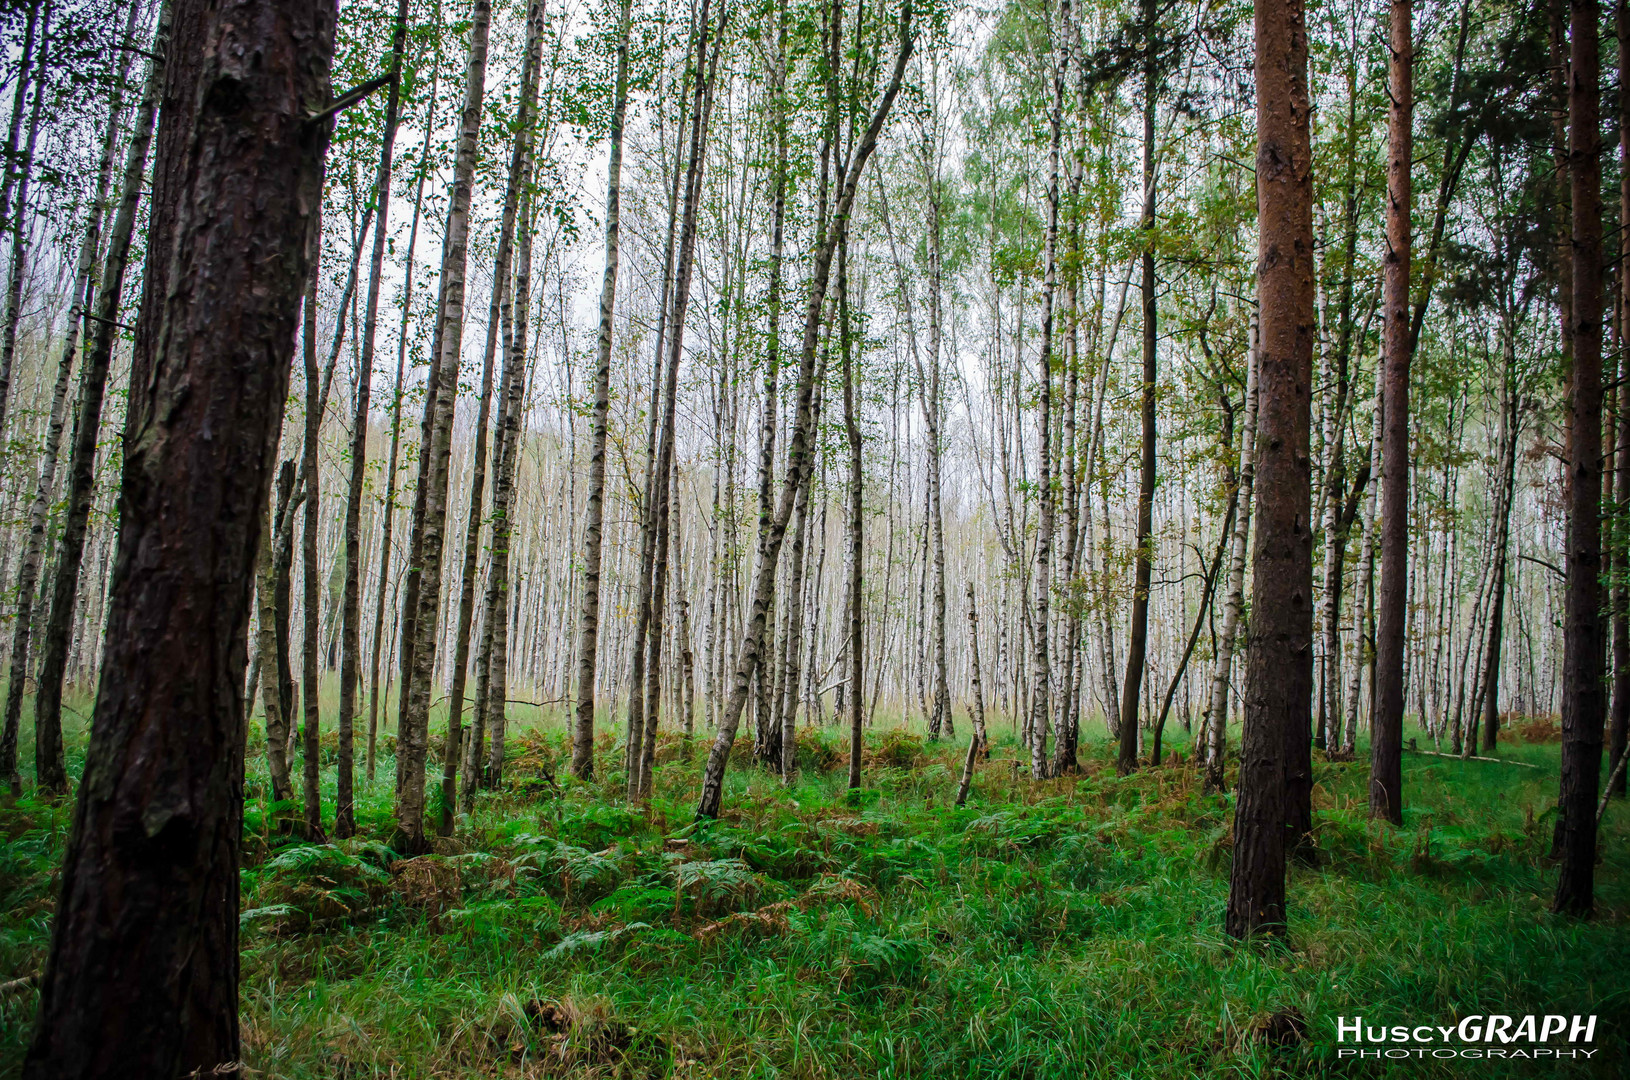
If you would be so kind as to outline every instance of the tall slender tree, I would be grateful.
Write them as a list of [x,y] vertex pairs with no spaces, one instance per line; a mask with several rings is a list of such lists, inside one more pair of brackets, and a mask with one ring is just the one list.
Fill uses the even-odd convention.
[[1573,348],[1569,409],[1567,544],[1561,715],[1563,739],[1556,845],[1561,862],[1553,909],[1558,913],[1586,918],[1594,909],[1594,871],[1597,854],[1597,798],[1603,739],[1603,620],[1601,611],[1602,379],[1603,295],[1601,253],[1599,6],[1596,0],[1571,0],[1568,95],[1573,267],[1571,329]]
[[1312,679],[1311,387],[1315,310],[1311,140],[1306,19],[1302,0],[1259,0],[1255,9],[1255,71],[1257,113],[1258,295],[1260,322],[1257,435],[1255,458],[1258,533],[1254,551],[1239,792],[1234,824],[1235,841],[1225,928],[1235,938],[1282,934],[1286,924],[1285,868],[1291,825],[1288,787],[1298,741],[1309,738]]
[[1383,264],[1383,415],[1380,514],[1381,581],[1376,625],[1375,714],[1372,721],[1370,815],[1401,825],[1403,804],[1401,762],[1404,697],[1404,640],[1407,617],[1408,562],[1409,406],[1411,352],[1409,305],[1412,230],[1411,211],[1413,154],[1413,61],[1412,0],[1390,0],[1386,242]]
[[592,778],[599,625],[600,584],[603,549],[605,462],[609,422],[611,358],[620,252],[621,173],[625,117],[628,104],[630,0],[621,0],[616,43],[616,68],[608,143],[605,252],[599,312],[589,466],[583,549],[583,590],[580,604],[576,702],[573,723],[571,772],[582,780]]

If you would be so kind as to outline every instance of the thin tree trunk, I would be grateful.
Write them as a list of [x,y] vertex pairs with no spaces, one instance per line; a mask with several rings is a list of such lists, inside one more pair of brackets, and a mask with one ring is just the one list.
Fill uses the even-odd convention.
[[[62,754],[61,705],[89,515],[95,492],[95,466],[101,416],[128,258],[161,94],[165,91],[166,67],[163,59],[169,40],[171,8],[168,2],[161,10],[142,100],[127,151],[120,186],[120,199],[111,230],[80,377],[75,425],[67,469],[68,489],[47,621],[42,638],[35,701],[37,783],[46,791],[64,791],[68,782]],[[149,221],[148,250],[165,241],[167,208],[161,210],[156,201]],[[154,288],[156,258],[149,261],[143,308]]]
[[[112,175],[114,154],[123,108],[123,88],[128,72],[130,51],[123,52],[111,96],[108,122],[104,133],[96,183],[81,242],[63,348],[52,393],[48,425],[29,514],[24,549],[19,566],[3,734],[0,738],[0,771],[6,774],[14,797],[22,792],[17,770],[17,742],[35,612],[35,593],[46,540],[47,520],[56,485],[68,390],[80,335],[89,333],[87,314],[97,284],[96,266]],[[55,747],[36,738],[36,777],[60,773],[60,738]],[[123,41],[134,48],[137,4],[130,4]]]
[[1204,788],[1208,792],[1219,792],[1225,789],[1225,756],[1232,665],[1244,603],[1244,581],[1254,500],[1255,449],[1258,408],[1258,318],[1254,311],[1249,320],[1246,362],[1246,379],[1237,486],[1238,510],[1234,521],[1228,586],[1222,628],[1218,638],[1206,728]]
[[1407,619],[1410,343],[1408,331],[1411,243],[1413,73],[1412,0],[1391,0],[1389,80],[1387,249],[1383,267],[1385,324],[1383,353],[1384,405],[1381,493],[1381,582],[1376,632],[1376,713],[1372,722],[1372,756],[1370,786],[1370,813],[1398,825],[1402,824],[1401,748],[1404,705],[1404,638]]
[[160,173],[153,205],[168,207],[149,246],[149,265],[169,262],[162,299],[143,314],[162,317],[162,349],[139,362],[126,436],[118,552],[111,589],[104,667],[32,1042],[22,1073],[27,1078],[171,1077],[215,1071],[241,1059],[237,1008],[239,873],[243,807],[242,692],[256,531],[269,477],[267,448],[285,403],[300,292],[308,274],[306,246],[331,125],[306,120],[328,100],[335,8],[320,0],[178,0],[171,84],[185,83],[187,111],[167,114],[160,147],[191,146],[184,168]]
[[521,97],[515,113],[515,140],[502,207],[482,367],[481,385],[474,439],[473,464],[456,621],[446,739],[444,745],[439,832],[444,836],[452,833],[457,803],[457,790],[470,645],[488,461],[488,423],[491,410],[494,357],[498,347],[500,323],[509,323],[513,301],[509,293],[513,242],[522,171],[530,161],[531,117],[541,49],[542,0],[533,0],[528,6],[526,47],[521,70]]
[[849,750],[848,788],[857,790],[861,784],[862,732],[864,697],[864,562],[863,447],[856,400],[854,360],[850,331],[847,291],[847,241],[841,240],[838,257],[839,341],[843,386],[845,439],[849,463],[847,531],[849,578],[845,607],[848,673],[845,703],[848,712]]
[[[32,85],[33,93],[27,132],[20,160],[16,166],[14,200],[5,203],[12,243],[5,316],[0,328],[0,433],[4,432],[23,299],[22,292],[27,269],[28,201],[33,162],[49,75],[50,27],[53,5],[48,1],[43,5],[40,21],[40,48],[35,73],[25,57],[19,75],[19,103],[25,86]],[[27,33],[33,34],[34,16],[31,8]],[[17,159],[8,155],[8,167]],[[0,448],[0,461],[5,452]]]
[[[368,730],[365,770],[369,781],[373,781],[376,765],[378,719],[381,702],[381,652],[385,642],[384,625],[388,589],[395,580],[391,559],[400,445],[401,417],[409,324],[413,308],[413,289],[417,241],[421,217],[424,182],[429,162],[431,139],[434,131],[440,72],[440,54],[438,50],[430,86],[425,135],[416,172],[414,206],[403,281],[403,310],[398,333],[396,374],[392,399],[389,449],[385,468],[386,482],[380,550],[380,565],[369,673],[370,680]],[[436,30],[440,32],[440,8],[438,3]],[[388,697],[389,674],[387,670],[385,692]]]
[[[1149,595],[1153,561],[1152,510],[1156,473],[1157,300],[1153,241],[1145,241],[1141,255],[1143,324],[1142,347],[1140,475],[1135,546],[1135,576],[1124,683],[1122,694],[1117,771],[1124,775],[1136,768],[1139,739],[1139,702],[1145,671]],[[1143,206],[1141,228],[1152,233],[1155,223],[1154,145],[1156,100],[1156,75],[1154,51],[1155,0],[1143,0],[1145,48],[1143,123]]]
[[973,584],[970,580],[966,585],[970,634],[971,664],[971,679],[974,702],[974,730],[972,739],[985,759],[990,759],[989,740],[985,718],[985,705],[982,685],[978,631],[978,617]]
[[1065,28],[1069,20],[1069,0],[1061,0],[1059,22],[1055,35],[1056,59],[1053,68],[1053,96],[1049,119],[1050,133],[1041,340],[1038,368],[1040,391],[1038,404],[1039,520],[1035,556],[1035,628],[1033,644],[1034,685],[1030,716],[1030,742],[1032,778],[1040,780],[1047,774],[1047,741],[1051,710],[1050,597],[1052,586],[1051,562],[1055,516],[1052,467],[1053,461],[1052,435],[1054,332],[1058,274],[1057,244],[1059,227],[1062,118],[1065,79],[1072,49]]
[[[309,284],[304,304],[303,355],[306,397],[306,411],[302,449],[302,470],[305,476],[301,550],[303,594],[302,675],[303,723],[303,782],[304,823],[307,840],[318,844],[324,840],[319,783],[320,761],[320,714],[318,657],[320,574],[317,562],[318,515],[320,484],[318,460],[318,445],[323,409],[319,396],[316,334],[317,324],[316,310],[321,261],[321,212],[312,215]],[[343,307],[337,317],[343,322]]]
[[428,437],[422,448],[420,487],[424,510],[421,522],[416,522],[418,582],[417,596],[409,598],[416,610],[413,618],[411,663],[404,672],[404,703],[398,738],[398,767],[401,780],[397,797],[397,831],[393,847],[410,854],[427,848],[424,832],[425,772],[431,688],[439,636],[440,599],[453,416],[464,324],[465,291],[470,207],[484,94],[491,0],[473,0],[465,96],[444,245],[441,285],[442,301],[438,308],[440,358],[428,394],[435,400]]
[[[737,662],[730,699],[721,715],[717,737],[708,757],[697,817],[716,818],[720,810],[725,769],[752,681],[759,669],[770,600],[774,592],[776,564],[796,493],[810,467],[814,370],[820,324],[834,251],[846,234],[860,179],[899,91],[915,41],[912,29],[912,9],[908,0],[901,11],[899,44],[890,80],[836,185],[841,193],[815,247],[801,344],[797,410],[787,454],[787,463],[765,558],[757,569],[747,624]],[[829,146],[837,135],[837,89],[829,85],[827,92],[829,113],[827,139]],[[824,206],[826,193],[823,185],[819,200]]]
[[[711,54],[708,37],[709,0],[703,0],[698,10],[697,79],[691,109],[691,129],[678,255],[673,290],[666,371],[662,384],[661,428],[646,502],[647,566],[642,566],[641,577],[651,581],[640,619],[645,635],[636,630],[634,650],[647,652],[646,685],[633,684],[630,700],[630,732],[640,739],[639,752],[631,757],[629,800],[648,801],[652,793],[654,760],[661,697],[661,644],[668,587],[671,483],[677,436],[677,387],[694,268],[707,138],[724,27],[729,12],[722,10]],[[636,697],[644,689],[643,709]]]
[[610,130],[606,210],[605,256],[595,368],[594,398],[584,540],[584,572],[579,621],[578,682],[572,740],[571,773],[582,779],[592,778],[599,625],[600,586],[603,537],[605,462],[609,412],[610,370],[620,247],[620,201],[623,140],[628,93],[630,2],[622,0],[617,41],[616,77]]
[[[392,38],[391,67],[380,158],[375,185],[375,211],[377,218],[359,347],[356,396],[351,445],[351,464],[344,515],[344,577],[342,588],[340,690],[337,720],[338,748],[335,836],[343,840],[354,834],[354,766],[353,731],[361,673],[361,614],[360,591],[362,551],[361,516],[371,404],[371,384],[380,293],[389,220],[392,168],[400,98],[400,76],[405,46],[409,0],[399,0]],[[374,741],[371,721],[367,773],[372,776]],[[382,574],[388,571],[389,558],[388,539],[381,549]],[[380,628],[375,629],[376,649]]]

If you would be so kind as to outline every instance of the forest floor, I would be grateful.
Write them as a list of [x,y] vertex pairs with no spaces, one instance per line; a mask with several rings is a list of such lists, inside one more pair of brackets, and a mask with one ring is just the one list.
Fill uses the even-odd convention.
[[[270,829],[261,747],[252,745],[244,838],[242,1020],[248,1077],[908,1077],[1626,1076],[1630,1012],[1630,805],[1609,807],[1592,922],[1550,916],[1549,842],[1559,746],[1506,741],[1497,763],[1405,755],[1406,827],[1395,831],[1367,820],[1365,762],[1316,762],[1317,864],[1291,870],[1289,947],[1235,947],[1221,933],[1231,845],[1232,798],[1204,794],[1180,731],[1168,763],[1118,779],[1107,743],[1085,745],[1082,775],[1035,784],[1016,769],[1016,743],[1003,728],[964,808],[952,805],[966,742],[929,743],[892,728],[868,735],[864,790],[846,792],[846,751],[832,730],[800,733],[801,772],[791,788],[748,763],[739,741],[720,821],[700,826],[691,820],[707,741],[664,737],[649,813],[622,800],[619,749],[602,735],[594,785],[567,779],[559,718],[512,737],[504,791],[485,794],[437,855],[402,861],[383,845],[392,830],[389,756],[358,798],[359,837],[331,847],[306,844]],[[1592,1061],[1339,1059],[1336,1021],[1444,1026],[1484,1013],[1599,1015]],[[39,971],[44,956],[69,808],[24,798],[0,810],[0,983]],[[30,987],[0,989],[0,1077],[17,1074],[36,999]]]

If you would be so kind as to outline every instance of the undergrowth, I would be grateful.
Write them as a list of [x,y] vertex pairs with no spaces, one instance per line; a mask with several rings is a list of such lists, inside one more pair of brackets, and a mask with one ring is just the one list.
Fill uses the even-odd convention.
[[[253,746],[242,869],[242,1022],[246,1075],[285,1077],[1151,1077],[1623,1075],[1630,1002],[1625,806],[1609,809],[1595,920],[1579,923],[1550,916],[1549,844],[1558,752],[1553,744],[1505,745],[1500,763],[1405,755],[1406,825],[1396,831],[1367,819],[1365,763],[1317,762],[1315,862],[1292,868],[1289,946],[1237,947],[1220,932],[1231,852],[1232,797],[1205,794],[1181,744],[1165,766],[1117,778],[1107,744],[1086,744],[1080,775],[1033,783],[1011,738],[997,738],[963,809],[952,805],[964,750],[892,729],[867,735],[864,790],[846,791],[848,740],[834,731],[804,731],[797,742],[801,772],[790,787],[735,754],[720,821],[691,820],[706,741],[664,737],[650,807],[631,807],[621,798],[620,749],[601,739],[593,784],[567,778],[563,735],[540,727],[511,740],[504,790],[486,793],[433,855],[405,860],[389,849],[391,759],[360,789],[356,839],[317,845],[283,834]],[[1469,1014],[1598,1014],[1595,1060],[1534,1066],[1512,1061],[1338,1060],[1335,1018],[1362,1015],[1369,1024],[1449,1024]],[[0,982],[37,972],[44,957],[69,809],[26,798],[0,812]],[[0,997],[0,1075],[16,1074],[37,994],[16,985]]]

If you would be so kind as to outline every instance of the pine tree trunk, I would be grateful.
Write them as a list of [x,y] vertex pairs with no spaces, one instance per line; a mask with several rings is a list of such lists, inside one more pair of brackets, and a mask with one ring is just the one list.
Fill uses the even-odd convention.
[[444,244],[438,338],[439,357],[429,395],[434,401],[428,440],[423,444],[420,479],[423,519],[417,523],[416,564],[419,573],[417,594],[408,600],[414,608],[411,661],[404,672],[404,700],[398,740],[397,830],[393,847],[408,854],[427,850],[424,828],[426,759],[431,689],[437,651],[453,415],[463,334],[470,208],[484,95],[491,8],[489,0],[473,0],[465,95]]
[[[1619,767],[1630,744],[1630,581],[1625,573],[1619,573],[1613,596],[1612,666],[1613,678],[1608,760],[1614,767],[1608,791],[1622,798],[1626,791],[1625,771]],[[1630,275],[1620,263],[1621,317],[1618,410],[1620,432],[1615,457],[1616,495],[1615,502],[1620,531],[1613,548],[1615,558],[1630,563],[1630,536],[1625,533],[1624,516],[1630,509],[1630,352],[1625,351],[1630,338],[1622,324],[1630,314]],[[1620,93],[1620,222],[1630,221],[1630,94]],[[1620,87],[1627,86],[1626,77],[1630,72],[1630,3],[1620,0],[1616,12]],[[1621,252],[1627,248],[1624,239],[1620,239]]]
[[[283,410],[300,294],[308,274],[306,247],[330,125],[306,120],[328,101],[335,7],[319,0],[177,0],[169,85],[185,84],[191,109],[166,115],[160,146],[166,153],[183,140],[193,149],[180,169],[161,169],[153,206],[166,208],[149,249],[149,266],[166,261],[172,271],[144,316],[162,316],[162,351],[140,359],[126,435],[118,554],[112,581],[103,672],[32,1042],[22,1075],[34,1078],[171,1077],[232,1067],[241,1057],[237,1014],[239,870],[243,807],[242,693],[256,529],[269,478],[267,449]],[[117,289],[121,266],[103,284]],[[138,347],[155,339],[138,331]]]
[[1408,329],[1411,247],[1413,73],[1412,0],[1391,0],[1391,31],[1389,75],[1387,252],[1383,262],[1385,327],[1383,349],[1384,407],[1380,517],[1381,579],[1376,632],[1376,712],[1372,722],[1370,813],[1398,825],[1402,824],[1401,753],[1404,700],[1404,639],[1407,619],[1410,343]]
[[1601,605],[1602,385],[1602,304],[1600,157],[1598,3],[1594,0],[1572,0],[1569,81],[1569,168],[1571,181],[1573,278],[1571,326],[1573,349],[1568,465],[1569,476],[1561,722],[1563,739],[1556,845],[1561,863],[1553,909],[1557,913],[1588,918],[1594,907],[1593,885],[1597,846],[1596,804],[1602,755],[1604,698],[1601,674],[1603,650]]
[[1226,932],[1236,938],[1283,934],[1286,926],[1285,867],[1291,821],[1288,791],[1298,743],[1308,740],[1312,683],[1312,571],[1310,438],[1315,274],[1312,225],[1312,172],[1306,26],[1302,0],[1258,0],[1255,11],[1255,65],[1258,125],[1256,168],[1259,215],[1258,299],[1260,316],[1257,440],[1253,455],[1258,536],[1254,550],[1243,735]]

